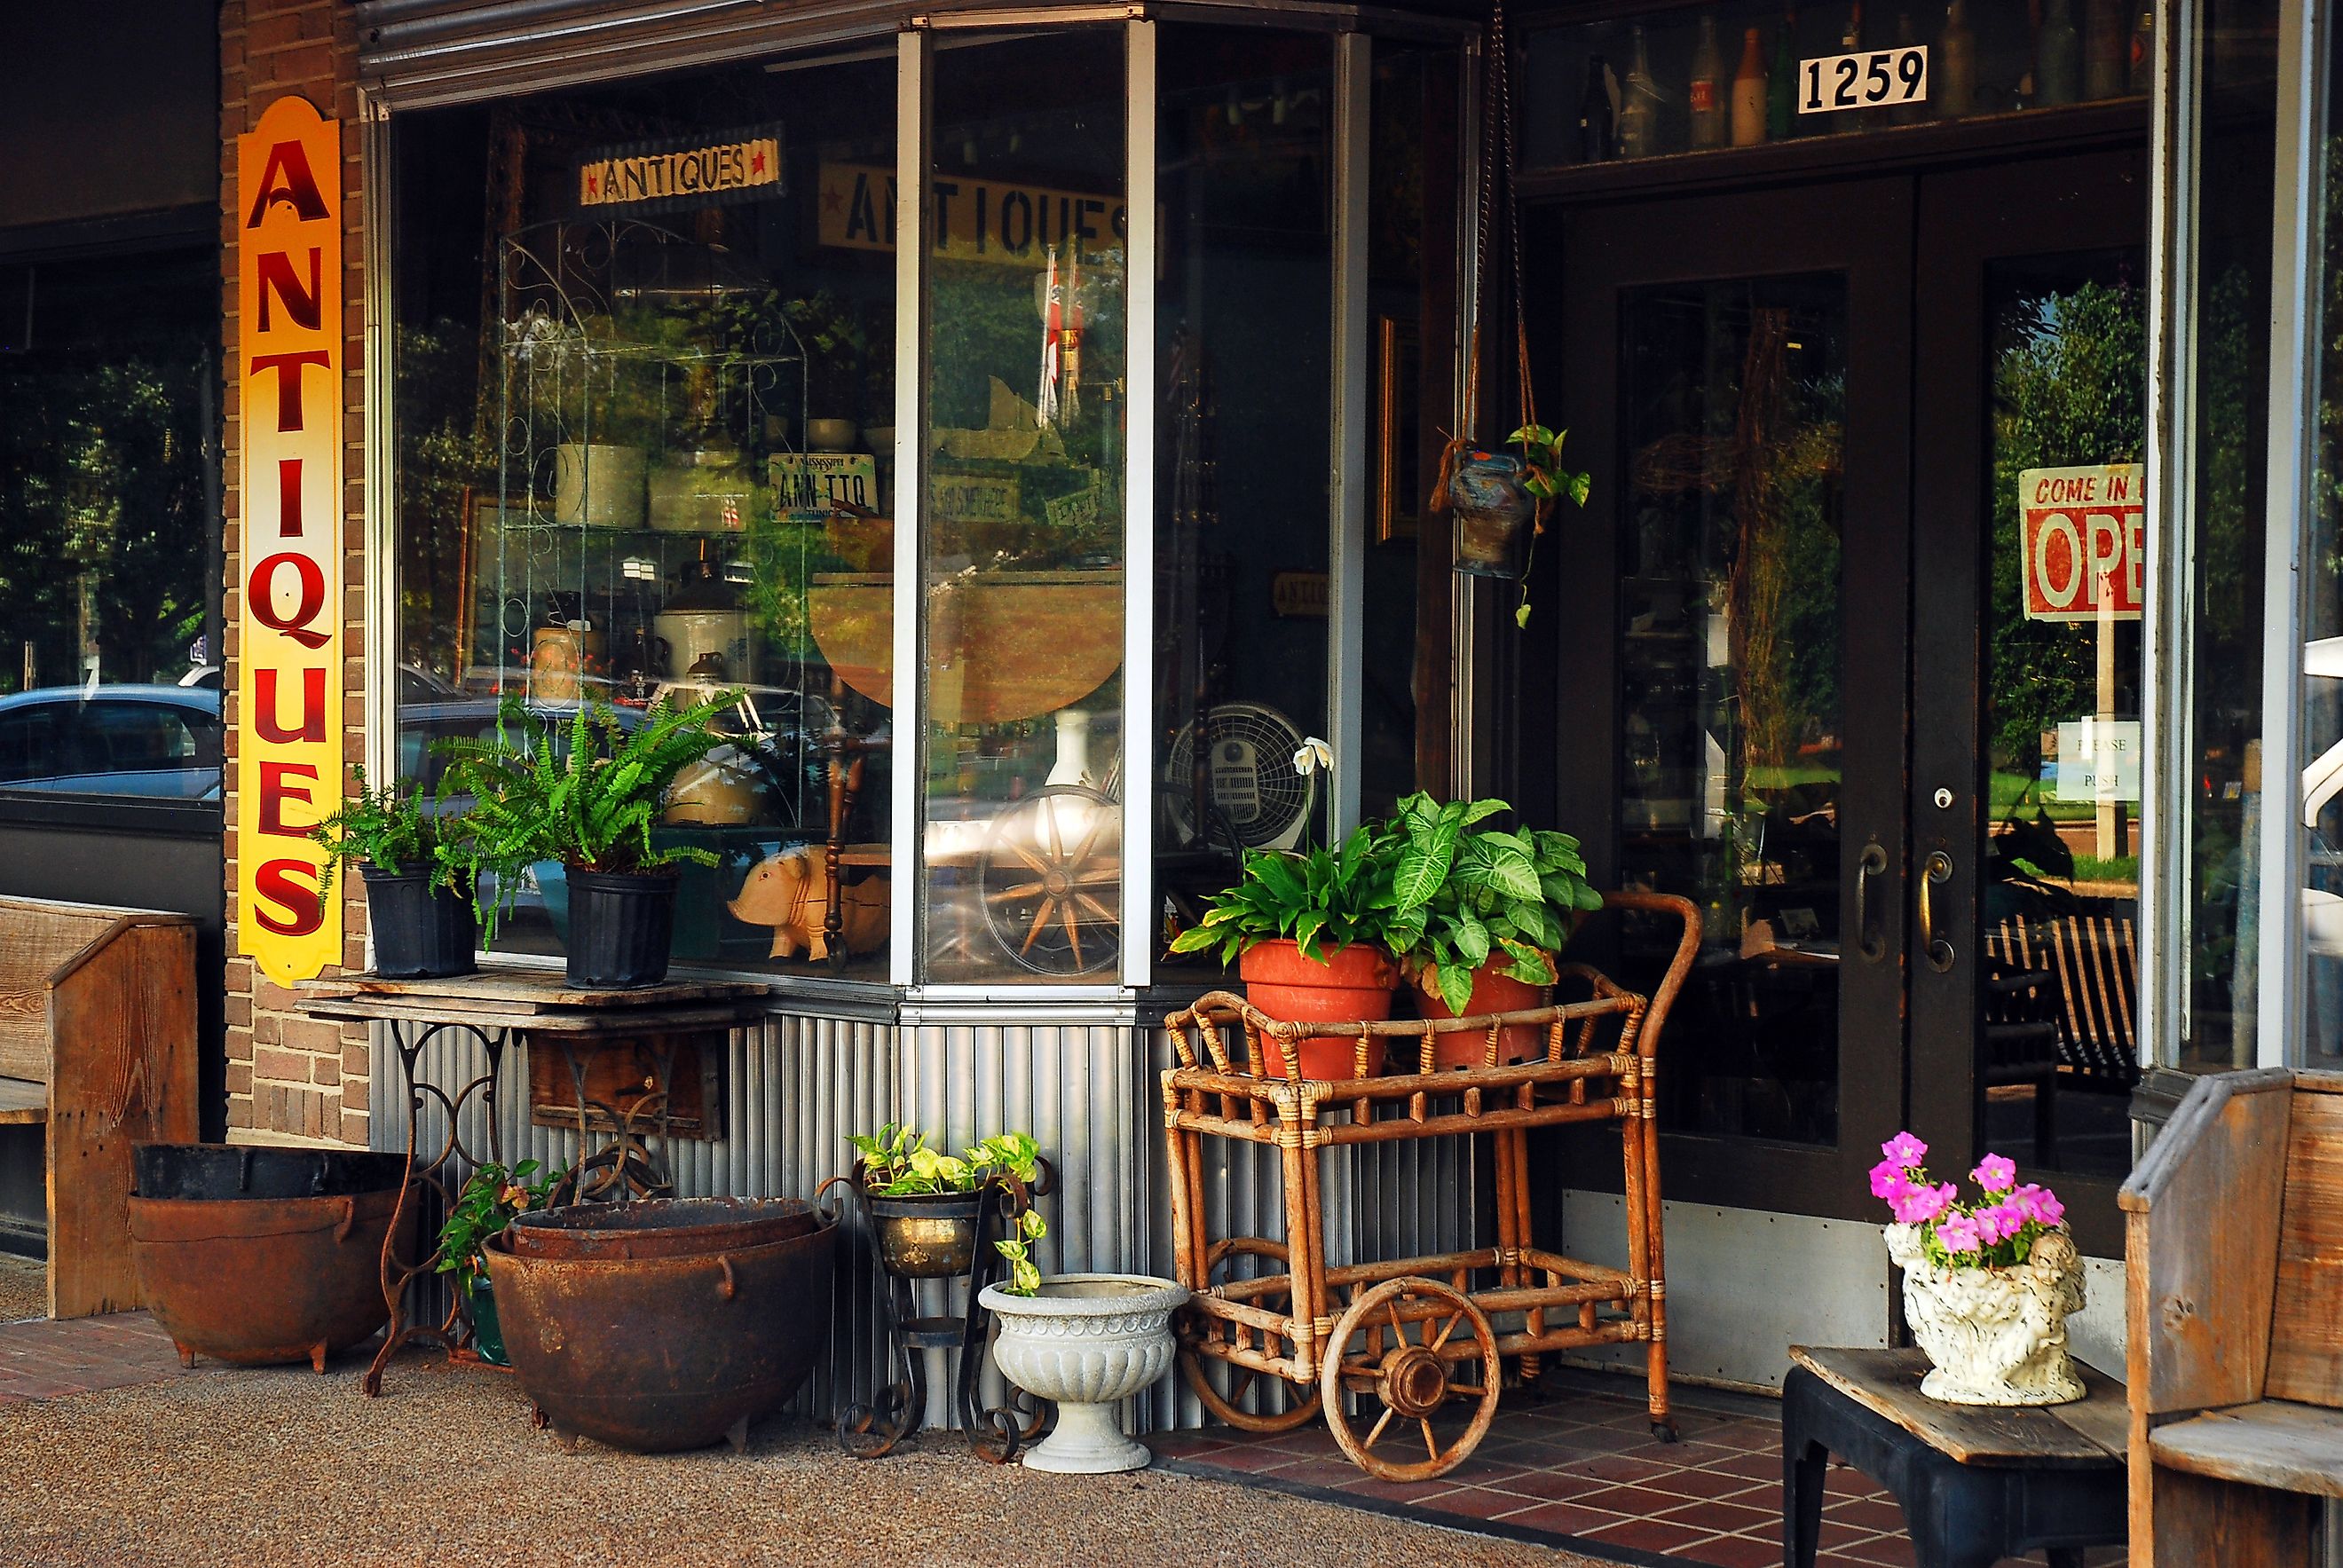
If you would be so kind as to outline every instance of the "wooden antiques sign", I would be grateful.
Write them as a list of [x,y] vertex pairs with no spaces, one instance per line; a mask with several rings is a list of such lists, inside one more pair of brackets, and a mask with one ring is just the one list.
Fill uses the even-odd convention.
[[236,917],[241,950],[280,985],[313,977],[341,957],[340,902],[321,894],[325,852],[305,837],[342,799],[342,382],[343,378],[340,126],[297,95],[278,98],[238,143],[236,188],[242,452],[240,472],[242,579],[238,627]]
[[[935,226],[933,254],[943,258],[1037,267],[1045,265],[1051,246],[1085,258],[1100,251],[1123,248],[1128,213],[1121,197],[992,181],[932,178],[928,206]],[[895,174],[886,166],[823,163],[818,176],[818,242],[825,246],[891,251],[895,242]]]
[[2142,617],[2145,552],[2146,471],[2140,464],[2110,464],[2088,467],[2025,470],[2018,478],[2025,581],[2025,614],[2029,619],[2060,621],[2137,620]]
[[618,216],[762,199],[784,194],[781,127],[776,125],[628,145],[589,153],[578,168],[579,206],[585,212]]

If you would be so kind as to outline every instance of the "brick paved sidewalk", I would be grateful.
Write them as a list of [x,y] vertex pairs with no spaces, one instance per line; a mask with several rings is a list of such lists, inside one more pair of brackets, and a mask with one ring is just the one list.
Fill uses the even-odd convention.
[[169,1339],[148,1313],[141,1312],[64,1321],[33,1320],[0,1325],[0,1408],[59,1395],[150,1383],[187,1376]]

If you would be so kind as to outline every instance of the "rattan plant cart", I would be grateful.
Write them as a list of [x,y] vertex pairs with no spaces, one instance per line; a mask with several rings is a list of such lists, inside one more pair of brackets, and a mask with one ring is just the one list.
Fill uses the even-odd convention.
[[[1654,1435],[1674,1441],[1667,1382],[1655,1076],[1661,1026],[1699,946],[1700,912],[1683,898],[1630,891],[1605,895],[1605,907],[1678,918],[1683,934],[1659,989],[1647,1000],[1582,964],[1562,966],[1563,987],[1586,999],[1528,1010],[1453,1020],[1300,1025],[1272,1020],[1229,992],[1210,993],[1167,1022],[1179,1060],[1162,1078],[1177,1278],[1195,1293],[1179,1319],[1182,1371],[1206,1409],[1235,1427],[1254,1432],[1291,1431],[1322,1412],[1340,1447],[1367,1473],[1393,1482],[1424,1481],[1449,1472],[1473,1452],[1494,1417],[1508,1361],[1529,1381],[1547,1352],[1612,1343],[1643,1343]],[[1497,1244],[1457,1252],[1328,1266],[1323,1228],[1325,1151],[1353,1145],[1485,1133],[1493,1149]],[[1621,1133],[1628,1263],[1622,1271],[1532,1246],[1527,1133],[1535,1128],[1614,1123]],[[1229,1138],[1277,1148],[1281,1159],[1286,1236],[1211,1236],[1204,1213],[1204,1138]],[[1299,1038],[1331,1034],[1355,1037],[1354,1077],[1339,1081],[1299,1078]],[[1485,1039],[1481,1066],[1433,1070],[1438,1037],[1464,1030]],[[1524,1024],[1545,1030],[1544,1057],[1500,1065],[1502,1030]],[[1276,1039],[1288,1075],[1263,1075],[1264,1042]],[[1453,1400],[1470,1409],[1460,1431],[1444,1407]],[[1283,1399],[1264,1385],[1265,1378],[1293,1385]]]

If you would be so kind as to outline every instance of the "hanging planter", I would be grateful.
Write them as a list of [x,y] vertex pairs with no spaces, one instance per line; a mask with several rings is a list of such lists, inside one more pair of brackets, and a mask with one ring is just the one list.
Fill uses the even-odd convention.
[[1448,508],[1454,523],[1454,569],[1467,575],[1511,578],[1521,576],[1535,502],[1523,486],[1525,465],[1519,457],[1476,447],[1464,451],[1455,462],[1446,490]]

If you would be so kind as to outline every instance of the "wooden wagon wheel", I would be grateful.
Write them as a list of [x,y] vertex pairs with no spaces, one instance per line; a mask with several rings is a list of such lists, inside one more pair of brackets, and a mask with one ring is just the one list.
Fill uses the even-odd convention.
[[1015,962],[1034,972],[1068,977],[1093,972],[1113,964],[1119,950],[1118,914],[1121,875],[1121,805],[1110,796],[1083,785],[1046,786],[1006,807],[993,819],[978,869],[978,891],[985,922],[1001,947]]
[[[1495,1335],[1484,1314],[1462,1292],[1422,1277],[1387,1281],[1360,1294],[1334,1323],[1321,1375],[1322,1402],[1337,1443],[1362,1470],[1382,1480],[1400,1482],[1425,1481],[1452,1470],[1473,1451],[1493,1420],[1501,1390],[1501,1366]],[[1443,1443],[1431,1419],[1451,1396],[1473,1398],[1478,1402],[1465,1429]],[[1347,1390],[1373,1394],[1382,1406],[1362,1434],[1353,1431],[1342,1397]],[[1456,1376],[1471,1361],[1457,1341],[1459,1328],[1465,1330],[1481,1373],[1478,1383]],[[1420,1438],[1425,1458],[1404,1463],[1390,1457]],[[1388,1437],[1399,1440],[1379,1455],[1376,1445]]]
[[[1284,1382],[1282,1379],[1208,1355],[1188,1343],[1181,1345],[1180,1361],[1185,1378],[1202,1403],[1218,1419],[1243,1431],[1272,1434],[1293,1430],[1316,1416],[1320,1395],[1316,1386],[1284,1385],[1292,1407],[1274,1414],[1263,1414],[1246,1408],[1243,1402],[1257,1382]],[[1224,1266],[1232,1254],[1273,1259],[1290,1271],[1290,1252],[1284,1245],[1256,1237],[1228,1238],[1213,1243],[1208,1255],[1207,1280]],[[1271,1311],[1291,1312],[1291,1289],[1248,1299],[1252,1303]],[[1225,1393],[1211,1381],[1217,1367],[1230,1381]]]

